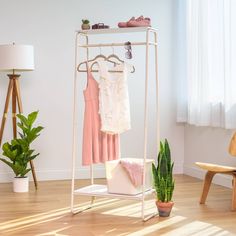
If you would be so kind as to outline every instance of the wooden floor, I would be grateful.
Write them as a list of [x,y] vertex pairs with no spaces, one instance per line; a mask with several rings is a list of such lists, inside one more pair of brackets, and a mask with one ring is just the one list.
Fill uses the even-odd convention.
[[[175,205],[170,218],[159,218],[158,216],[144,223],[140,220],[140,203],[133,201],[100,198],[96,201],[98,205],[94,208],[80,214],[72,216],[69,209],[70,201],[70,181],[56,181],[40,182],[39,189],[35,191],[31,182],[30,192],[21,194],[13,193],[11,184],[0,184],[0,235],[36,235],[40,236],[53,235],[58,235],[63,236],[70,235],[83,236],[102,235],[109,236],[114,235],[121,236],[128,235],[132,236],[161,235],[171,235],[180,236],[189,235],[194,236],[199,235],[204,236],[236,235],[236,212],[231,212],[231,190],[217,185],[212,185],[207,201],[207,205],[199,205],[198,202],[202,186],[202,181],[194,178],[182,175],[176,175],[176,187],[174,197]],[[89,199],[84,197],[76,197],[76,204],[81,203],[84,207],[89,203]],[[149,199],[146,205],[150,212],[156,211],[153,199]],[[83,180],[81,183],[85,185],[87,181]],[[105,180],[99,180],[102,184]]]

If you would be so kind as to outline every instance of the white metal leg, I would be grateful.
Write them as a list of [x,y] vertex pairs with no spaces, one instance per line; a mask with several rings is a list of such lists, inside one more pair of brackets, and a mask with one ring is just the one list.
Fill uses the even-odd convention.
[[160,135],[160,118],[159,101],[159,89],[158,72],[158,54],[157,37],[157,32],[155,31],[153,31],[154,35],[155,49],[155,66],[156,84],[156,133],[157,145],[157,149],[156,153],[160,152],[159,151]]
[[[147,153],[147,148],[148,120],[148,101],[147,103],[148,98],[147,96],[148,92],[148,88],[149,70],[149,48],[150,42],[149,44],[150,36],[150,32],[154,32],[155,44],[154,42],[155,48],[155,72],[156,82],[157,88],[156,88],[157,110],[159,107],[158,104],[158,77],[157,58],[157,41],[156,32],[147,30],[146,35],[146,50],[145,75],[145,99],[144,118],[144,160],[143,158],[144,164],[143,177],[142,196],[142,219],[144,222],[148,220],[157,215],[157,212],[156,212],[145,217],[145,193],[144,195],[145,189],[145,184],[146,166],[145,161],[146,163]],[[157,118],[157,141],[159,141],[159,122],[158,113],[159,115],[158,109],[156,114]]]
[[[75,66],[74,85],[74,95],[73,118],[73,142],[72,149],[73,147],[72,159],[73,157],[72,178],[71,197],[71,211],[73,214],[77,214],[82,212],[86,210],[91,208],[93,205],[95,198],[94,196],[91,196],[91,201],[89,206],[82,209],[74,209],[74,200],[75,180],[75,166],[77,153],[76,152],[77,137],[76,132],[76,121],[77,117],[76,116],[78,108],[77,101],[77,68],[78,54],[77,49],[79,41],[80,36],[84,36],[86,40],[86,45],[88,45],[88,36],[80,33],[79,32],[76,36],[75,49]],[[95,183],[94,182],[93,170],[93,166],[91,163],[90,168],[90,174],[91,184]],[[86,51],[86,58],[88,61],[89,57],[89,49],[87,46]]]
[[73,132],[72,151],[72,174],[71,193],[71,211],[73,214],[74,210],[74,198],[75,174],[75,167],[76,149],[76,115],[77,97],[77,54],[78,34],[76,34],[75,45],[75,63],[74,82],[74,89],[73,108]]
[[144,195],[145,189],[145,182],[146,168],[146,164],[147,146],[147,132],[148,128],[147,111],[147,102],[148,96],[147,98],[148,92],[148,80],[149,72],[148,68],[149,56],[149,31],[147,31],[146,34],[146,53],[145,60],[146,58],[145,65],[145,93],[144,112],[144,141],[143,166],[143,176],[142,195],[142,201],[141,216],[144,221],[145,216],[144,218],[145,199],[145,193]]
[[72,162],[72,177],[71,196],[71,211],[74,215],[75,214],[79,213],[87,209],[89,209],[92,207],[90,206],[85,208],[81,210],[75,210],[74,207],[74,199],[75,181],[75,168],[77,152],[76,149],[77,151],[76,145],[77,147],[77,136],[76,132],[77,124],[76,126],[77,120],[76,122],[77,116],[78,103],[77,100],[77,69],[78,53],[77,51],[79,39],[80,37],[78,36],[85,36],[87,39],[87,36],[86,35],[82,35],[78,33],[76,34],[75,47],[75,64],[74,83],[74,89],[73,108],[73,132],[72,157],[73,161]]
[[[154,35],[155,51],[155,70],[156,88],[156,130],[157,148],[156,153],[160,152],[159,151],[160,131],[160,127],[159,111],[159,101],[158,97],[159,93],[158,86],[158,56],[157,39],[157,33],[156,31],[152,31]],[[146,221],[158,215],[157,210],[156,212],[150,215],[145,218],[143,218],[143,221]]]
[[[90,180],[91,184],[94,184],[94,173],[93,164],[91,164],[90,167]],[[86,47],[86,59],[88,62],[89,58],[89,47]],[[90,205],[91,203],[90,207],[91,205],[91,208],[95,200],[95,197],[93,196],[91,196],[91,201]],[[85,36],[86,38],[86,45],[90,44],[89,43],[89,40],[87,35]],[[87,68],[87,69],[88,70],[90,68]],[[88,66],[88,64],[86,65]]]

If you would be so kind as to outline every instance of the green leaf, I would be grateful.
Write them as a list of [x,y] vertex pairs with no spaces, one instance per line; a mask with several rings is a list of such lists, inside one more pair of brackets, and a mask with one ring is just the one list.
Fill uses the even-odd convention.
[[13,163],[10,162],[3,158],[0,158],[0,160],[4,162],[6,164],[13,169]]
[[165,155],[166,153],[167,165],[168,171],[170,171],[171,163],[171,154],[169,146],[167,139],[165,139],[164,147]]
[[19,135],[23,140],[24,136],[22,133],[18,132]]
[[152,170],[153,180],[154,188],[157,189],[158,187],[158,175],[157,170],[153,162],[152,164]]
[[36,158],[39,154],[40,153],[30,156],[27,157],[27,162],[28,162]]
[[31,171],[31,169],[27,169],[23,171],[22,172],[20,175],[21,177],[25,177],[26,174],[30,171]]
[[5,143],[4,143],[2,147],[3,151],[3,155],[7,157],[11,160],[14,161],[16,158],[17,153],[17,149],[14,149],[12,145],[11,145],[7,142]]
[[37,126],[39,127],[34,128],[28,132],[27,136],[27,140],[29,144],[33,142],[40,134],[39,135],[40,131],[44,128],[41,126]]
[[28,130],[28,128],[23,125],[23,123],[18,122],[17,125],[23,132],[23,134],[27,134]]
[[35,150],[28,150],[27,155],[30,156],[32,155]]
[[38,113],[38,111],[35,111],[31,113],[28,115],[28,122],[31,127],[32,125],[35,121],[37,117]]
[[16,115],[18,119],[19,118],[21,122],[22,122],[24,126],[29,127],[29,123],[27,118],[23,115],[21,114],[18,114]]

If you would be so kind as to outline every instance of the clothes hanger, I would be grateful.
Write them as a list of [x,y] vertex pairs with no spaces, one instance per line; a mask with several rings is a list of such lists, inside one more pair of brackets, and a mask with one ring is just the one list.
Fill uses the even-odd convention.
[[[113,58],[120,62],[120,63],[124,63],[124,60],[120,59],[114,52],[114,48],[112,45],[112,54],[110,54],[107,58],[109,61],[112,57]],[[135,67],[132,65],[130,65],[127,63],[129,66],[132,66],[132,71],[130,71],[130,73],[134,73],[135,71]]]
[[[100,54],[99,54],[92,59],[81,62],[77,67],[77,71],[80,72],[87,72],[87,70],[83,69],[81,69],[81,66],[86,65],[87,68],[88,66],[88,64],[92,62],[93,62],[90,67],[91,68],[91,72],[99,72],[99,70],[93,68],[94,65],[98,64],[97,60],[100,58],[104,59],[104,60],[109,62],[113,64],[113,66],[117,65],[118,64],[124,63],[124,61],[119,58],[114,52],[114,47],[112,46],[113,53],[111,54],[107,57],[101,53],[101,46],[100,49]],[[109,72],[123,72],[123,70],[109,70]],[[135,72],[135,68],[133,65],[132,68],[133,70],[129,73],[133,73]],[[121,63],[116,63],[118,62],[110,59],[114,58],[120,62]]]
[[80,70],[81,66],[83,66],[85,63],[86,67],[87,67],[90,62],[94,62],[94,63],[100,58],[104,59],[105,60],[108,58],[104,55],[100,53],[100,54],[96,56],[92,59],[83,61],[84,62],[79,63],[79,65],[77,67],[77,71],[80,72],[87,72],[87,70],[81,69]]
[[[110,54],[107,58],[108,60],[112,58],[115,58],[118,62],[123,63],[125,62],[119,58],[114,52],[114,48],[112,45],[112,54]],[[116,64],[118,64],[117,62]]]
[[[104,59],[106,61],[107,61],[113,64],[114,67],[117,63],[116,62],[109,59],[104,55],[101,52],[101,46],[100,48],[100,54],[99,54],[92,59],[84,61],[80,63],[79,64],[77,67],[77,71],[80,72],[87,72],[87,70],[83,69],[80,68],[85,64],[87,68],[88,66],[88,64],[92,62],[93,62],[90,67],[91,68],[91,72],[99,72],[99,70],[93,69],[93,66],[97,64],[98,64],[97,60],[101,58]],[[118,71],[111,70],[111,71],[108,72],[121,72],[123,71]]]

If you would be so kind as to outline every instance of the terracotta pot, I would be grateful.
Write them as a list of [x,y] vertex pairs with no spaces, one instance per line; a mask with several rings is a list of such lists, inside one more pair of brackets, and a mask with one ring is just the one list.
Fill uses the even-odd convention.
[[89,30],[90,29],[90,25],[88,24],[82,24],[81,27],[83,30]]
[[167,217],[169,216],[171,211],[174,204],[174,202],[170,201],[171,202],[166,202],[156,201],[156,205],[158,209],[159,215],[161,217]]

